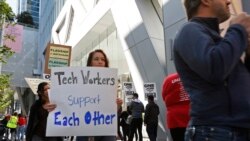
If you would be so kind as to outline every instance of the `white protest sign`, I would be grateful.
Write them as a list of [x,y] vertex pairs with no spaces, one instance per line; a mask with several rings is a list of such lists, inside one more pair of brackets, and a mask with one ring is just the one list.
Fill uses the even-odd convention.
[[145,98],[146,100],[148,95],[153,95],[156,100],[157,98],[157,92],[156,87],[156,83],[144,83],[144,88]]
[[50,99],[51,103],[57,104],[57,108],[51,112],[50,112],[48,117],[46,135],[49,136],[105,136],[111,135],[116,137],[117,131],[117,107],[116,103],[117,83],[117,69],[104,68],[98,67],[56,67],[52,68],[51,79],[51,88]]
[[123,91],[125,92],[126,96],[133,95],[134,92],[135,94],[135,90],[134,85],[132,82],[123,82]]
[[126,102],[130,102],[132,99],[133,95],[135,92],[135,88],[133,83],[131,82],[123,82],[123,88],[122,86],[123,90],[124,94],[125,94]]

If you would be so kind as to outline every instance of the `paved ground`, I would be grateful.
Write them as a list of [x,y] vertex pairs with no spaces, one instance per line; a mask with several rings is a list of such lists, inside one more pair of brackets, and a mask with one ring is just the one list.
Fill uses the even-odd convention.
[[[150,141],[146,132],[145,126],[143,126],[142,135],[143,133],[143,141]],[[70,140],[65,138],[64,141],[70,141]],[[0,135],[0,141],[3,141],[1,137]],[[75,139],[75,137],[73,141],[77,141]],[[117,139],[117,141],[122,141],[118,139]],[[134,136],[134,141],[136,141],[135,138]],[[22,140],[25,141],[25,140],[26,139]],[[10,139],[10,134],[9,137]]]
[[[143,141],[150,141],[146,132],[145,126],[143,126],[142,135],[143,133]],[[67,139],[66,139],[63,141],[71,141]],[[117,139],[117,141],[122,141],[118,139]],[[135,138],[134,136],[134,141],[136,141]],[[74,140],[72,141],[75,141],[75,137]]]

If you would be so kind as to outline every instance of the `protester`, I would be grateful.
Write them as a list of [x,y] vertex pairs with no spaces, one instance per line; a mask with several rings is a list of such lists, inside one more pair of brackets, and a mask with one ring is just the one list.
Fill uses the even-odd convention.
[[[95,50],[89,53],[89,55],[87,61],[87,66],[92,67],[107,67],[108,69],[109,65],[109,61],[106,55],[101,49],[96,49],[98,50]],[[116,137],[114,136],[95,136],[94,139],[94,141],[115,141],[116,139]],[[93,138],[92,137],[84,136],[78,136],[76,139],[76,141],[88,141],[89,138]],[[119,108],[121,106],[123,102],[122,99],[117,98],[116,101],[116,102]]]
[[184,89],[179,76],[177,73],[174,73],[169,75],[164,79],[162,89],[162,97],[165,103],[167,111],[166,114],[167,127],[169,128],[173,141],[184,141],[184,137],[187,125],[190,118],[189,116],[190,102],[188,95]]
[[[10,131],[11,139],[11,141],[14,141],[15,140],[16,132],[17,125],[18,121],[18,117],[16,116],[18,116],[17,112],[14,112],[12,116],[10,118],[7,123],[7,127]],[[8,139],[8,136],[7,137]]]
[[35,101],[30,110],[29,118],[26,133],[26,141],[63,141],[63,138],[61,137],[46,137],[46,130],[48,113],[56,108],[56,105],[49,102],[48,93],[48,91],[50,88],[49,84],[47,82],[43,82],[39,84],[38,87],[37,94],[38,92],[39,99]]
[[139,94],[135,93],[133,94],[133,98],[129,106],[129,109],[132,113],[132,120],[130,126],[130,132],[128,141],[133,141],[134,134],[136,133],[136,129],[138,131],[139,139],[139,141],[142,141],[142,122],[143,124],[142,114],[144,111],[144,106],[142,102],[138,99],[138,95]]
[[150,141],[156,141],[157,135],[158,120],[158,116],[160,113],[158,105],[154,102],[154,96],[152,95],[148,95],[147,100],[148,98],[148,104],[146,106],[144,118],[144,121],[146,128],[147,133],[149,137]]
[[2,137],[0,139],[4,140],[8,140],[9,133],[8,130],[7,124],[11,116],[10,114],[6,114],[2,120],[1,121],[1,126],[2,128],[0,137]]
[[[190,96],[191,106],[191,119],[186,132],[185,141],[201,141],[205,140],[222,141],[249,141],[250,133],[250,62],[250,16],[245,13],[238,14],[232,19],[224,37],[220,36],[219,24],[230,18],[229,0],[184,0],[184,4],[186,9],[187,15],[189,21],[179,30],[174,41],[174,60],[178,74],[179,74],[185,88],[185,89]],[[240,58],[245,52],[245,57]]]
[[17,133],[17,137],[18,141],[22,141],[24,138],[25,131],[27,122],[26,119],[26,117],[21,114],[18,114],[18,124]]
[[127,121],[129,114],[127,111],[122,111],[120,117],[120,126],[122,127],[123,139],[121,140],[126,141],[127,141],[127,140],[129,136],[130,129],[130,125],[131,124],[127,123]]

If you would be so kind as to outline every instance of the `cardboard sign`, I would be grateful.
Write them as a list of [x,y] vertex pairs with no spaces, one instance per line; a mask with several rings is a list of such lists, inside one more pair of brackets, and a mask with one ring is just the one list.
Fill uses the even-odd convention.
[[116,136],[117,132],[117,107],[116,103],[117,89],[117,69],[113,69],[98,67],[55,67],[57,68],[52,68],[51,79],[52,84],[51,85],[50,102],[57,104],[57,108],[53,111],[49,113],[47,124],[47,128],[46,135],[49,136]]
[[135,94],[135,88],[133,83],[131,82],[123,82],[123,90],[126,96],[132,96],[133,94],[134,92]]
[[153,95],[156,100],[157,98],[157,92],[156,87],[156,83],[144,83],[144,88],[145,98],[146,100],[148,95]]
[[58,44],[53,44],[49,43],[47,46],[46,50],[45,61],[45,66],[44,71],[46,74],[50,74],[51,72],[51,68],[56,67],[65,67],[70,66],[71,52],[71,46],[67,46]]

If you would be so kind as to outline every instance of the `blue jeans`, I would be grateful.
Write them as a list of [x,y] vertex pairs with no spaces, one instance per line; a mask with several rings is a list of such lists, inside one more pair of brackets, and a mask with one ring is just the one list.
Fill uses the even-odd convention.
[[250,141],[250,129],[234,128],[227,127],[221,126],[190,126],[188,127],[187,127],[185,135],[185,141]]
[[19,126],[17,129],[17,139],[19,140],[23,140],[25,133],[26,126],[24,124],[23,126]]

